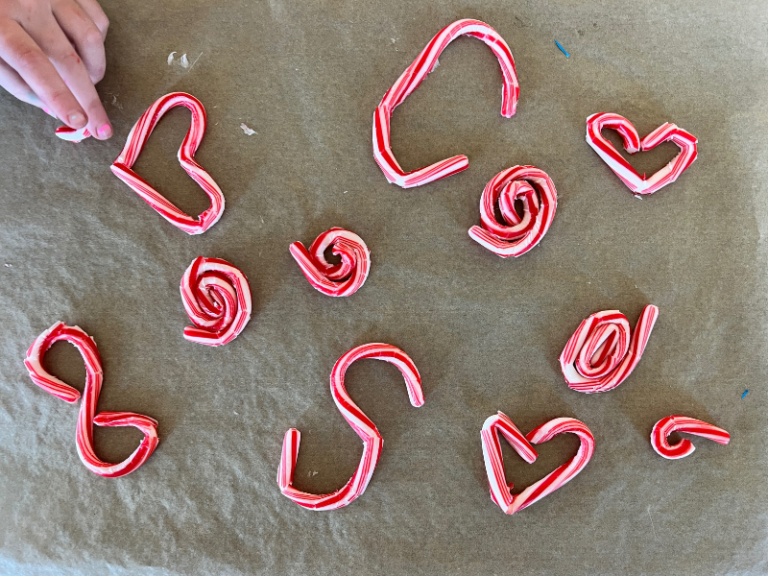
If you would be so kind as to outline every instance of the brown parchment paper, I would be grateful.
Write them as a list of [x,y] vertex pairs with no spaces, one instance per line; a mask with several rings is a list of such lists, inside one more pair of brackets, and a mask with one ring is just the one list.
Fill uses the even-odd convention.
[[[761,1],[707,0],[667,2],[323,0],[108,2],[108,72],[98,89],[117,131],[112,141],[73,145],[53,138],[55,121],[4,94],[0,98],[0,326],[0,573],[21,575],[342,574],[552,574],[755,575],[768,573],[766,414],[768,171],[768,5]],[[134,122],[157,97],[174,90],[189,91],[206,105],[210,125],[197,157],[219,183],[228,203],[222,220],[204,235],[190,238],[163,220],[108,171]],[[59,320],[80,325],[97,340],[106,372],[99,410],[129,410],[153,416],[160,422],[161,445],[144,467],[124,479],[100,479],[80,465],[74,443],[77,410],[32,385],[21,360],[36,335]],[[594,459],[572,483],[516,516],[506,517],[489,499],[479,435],[485,417],[504,410],[524,432],[558,415],[576,417],[590,426],[598,442]],[[511,45],[522,84],[518,112],[511,120],[499,116],[501,76],[494,56],[480,41],[460,38],[442,55],[439,67],[393,116],[393,149],[407,170],[462,152],[471,158],[467,172],[409,192],[388,184],[371,157],[371,114],[384,93],[441,27],[463,16],[478,18],[494,26]],[[333,491],[355,470],[362,444],[334,408],[327,381],[335,359],[356,344],[384,341],[405,349],[421,370],[427,403],[413,409],[397,369],[380,362],[359,362],[348,372],[348,389],[385,438],[384,452],[366,494],[346,509],[329,513],[307,512],[280,495],[275,479],[283,434],[292,425],[303,432],[296,484],[307,491]],[[700,158],[676,183],[643,200],[633,197],[584,141],[585,118],[602,110],[624,114],[643,136],[666,120],[699,137]],[[469,240],[483,186],[494,174],[514,164],[534,164],[552,176],[559,194],[558,215],[539,248],[517,260],[503,261]],[[557,355],[582,319],[597,310],[619,308],[633,323],[646,303],[658,304],[661,314],[643,359],[628,381],[611,393],[587,397],[567,389],[559,370]],[[225,258],[247,273],[255,297],[253,320],[237,340],[219,350],[185,342],[181,332],[188,323],[177,289],[183,271],[197,255]],[[358,232],[372,250],[373,268],[364,288],[349,299],[331,299],[312,290],[287,252],[290,241],[309,242],[332,225]],[[190,114],[179,108],[160,123],[136,170],[191,214],[206,208],[206,198],[174,160]],[[647,437],[658,418],[677,413],[700,418],[731,431],[728,448],[698,438],[694,456],[669,462],[653,453]],[[541,447],[539,462],[528,466],[507,449],[505,469],[520,489],[573,455],[578,442],[565,436]],[[138,445],[137,431],[96,430],[97,451],[105,459],[121,460]],[[46,361],[61,378],[82,387],[83,365],[72,347],[60,343]],[[651,173],[676,154],[668,144],[631,161]],[[166,64],[171,51],[187,55],[190,67]],[[553,44],[556,38],[572,55],[568,60]],[[248,137],[239,126],[243,121],[257,133]]]

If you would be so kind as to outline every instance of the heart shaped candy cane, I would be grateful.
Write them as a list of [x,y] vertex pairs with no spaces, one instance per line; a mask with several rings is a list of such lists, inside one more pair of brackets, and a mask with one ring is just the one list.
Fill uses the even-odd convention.
[[[482,226],[473,226],[469,231],[470,237],[492,252],[504,258],[517,257],[529,251],[539,243],[548,230],[554,218],[557,205],[557,193],[552,181],[546,173],[534,166],[516,166],[498,173],[486,186],[480,199],[480,213]],[[515,207],[515,200],[521,200],[523,207],[523,216],[519,215]],[[496,213],[497,205],[505,224],[500,223],[497,219]]]
[[[326,295],[336,297],[350,296],[364,285],[370,270],[370,252],[364,241],[356,234],[338,227],[334,227],[318,236],[308,250],[299,242],[292,243],[289,250],[309,282],[316,289]],[[333,253],[341,258],[340,264],[330,264],[325,257],[325,251],[331,246]]]
[[694,453],[695,447],[688,439],[683,439],[672,446],[668,443],[668,436],[674,432],[682,432],[703,437],[726,446],[730,440],[729,432],[715,426],[699,420],[679,415],[674,415],[662,419],[654,425],[651,435],[651,444],[654,450],[661,456],[668,459],[680,459]]
[[[481,436],[484,459],[492,500],[507,514],[513,514],[524,509],[560,488],[576,476],[587,464],[594,453],[595,441],[590,429],[580,421],[570,418],[560,418],[554,419],[540,426],[524,437],[508,416],[499,412],[486,420],[481,431]],[[498,433],[501,433],[519,455],[528,463],[534,463],[538,456],[531,444],[542,444],[563,433],[572,433],[577,435],[581,442],[577,454],[566,463],[518,494],[512,494],[513,483],[507,483]]]
[[622,313],[616,310],[603,311],[593,314],[584,320],[568,341],[559,359],[565,380],[572,390],[585,393],[596,393],[609,391],[620,385],[632,372],[641,359],[659,312],[657,306],[649,305],[643,309],[631,338],[628,319]]
[[[673,182],[693,163],[697,156],[697,138],[673,124],[665,123],[639,141],[639,136],[633,124],[623,117],[614,113],[598,113],[587,118],[587,127],[586,138],[587,142],[634,194],[649,195]],[[649,178],[644,175],[641,177],[602,134],[603,128],[614,129],[623,137],[625,150],[632,155],[640,150],[649,151],[665,141],[673,141],[680,149],[680,153],[667,165]]]
[[[123,150],[111,167],[113,173],[122,180],[146,201],[151,207],[172,224],[189,234],[199,234],[204,232],[219,220],[224,210],[224,196],[213,178],[194,159],[194,155],[204,135],[206,127],[206,114],[203,105],[191,95],[177,92],[165,95],[156,101],[142,116],[130,132]],[[195,219],[182,211],[158,192],[142,178],[135,173],[132,168],[156,125],[165,113],[176,106],[183,106],[189,109],[192,115],[190,127],[178,151],[178,160],[182,167],[205,192],[210,199],[212,205]]]
[[184,329],[184,336],[187,340],[211,346],[221,346],[234,340],[242,331],[250,319],[252,308],[252,301],[250,288],[247,278],[240,270],[222,259],[197,257],[185,272],[182,278],[180,288],[183,305],[194,326],[189,326]]
[[[157,422],[153,419],[143,415],[128,412],[104,412],[94,415],[103,381],[103,374],[100,357],[95,342],[80,327],[70,327],[59,321],[39,336],[29,349],[24,363],[34,383],[55,396],[71,403],[77,402],[81,395],[78,391],[46,371],[42,364],[43,357],[52,344],[59,341],[68,341],[77,348],[84,360],[86,371],[86,380],[77,423],[76,443],[79,456],[84,465],[92,472],[105,477],[116,477],[123,476],[137,469],[146,461],[156,448],[159,441],[157,433]],[[123,462],[116,464],[105,463],[96,456],[93,444],[93,424],[104,427],[117,427],[132,426],[138,429],[145,435],[138,448]]]
[[514,115],[519,94],[519,86],[512,54],[504,39],[491,27],[479,20],[463,19],[455,22],[441,30],[387,92],[374,113],[373,122],[373,150],[374,158],[384,173],[388,181],[404,188],[420,186],[453,175],[468,168],[468,158],[462,155],[443,160],[424,168],[407,173],[403,171],[392,152],[390,138],[390,122],[392,113],[437,65],[440,54],[453,40],[462,35],[474,37],[483,41],[493,52],[499,61],[503,77],[502,100],[501,115],[508,118]]
[[281,493],[302,507],[315,510],[333,510],[346,506],[362,495],[371,479],[382,450],[383,440],[375,425],[352,400],[345,389],[344,380],[346,371],[353,362],[366,358],[381,360],[394,364],[403,375],[411,404],[416,407],[423,405],[424,399],[419,372],[413,362],[402,350],[387,344],[373,343],[356,347],[344,354],[335,364],[330,377],[331,394],[338,409],[344,418],[363,441],[363,453],[358,467],[354,474],[344,487],[333,493],[318,495],[300,491],[293,487],[294,473],[298,456],[301,434],[297,429],[289,429],[285,434],[277,480]]

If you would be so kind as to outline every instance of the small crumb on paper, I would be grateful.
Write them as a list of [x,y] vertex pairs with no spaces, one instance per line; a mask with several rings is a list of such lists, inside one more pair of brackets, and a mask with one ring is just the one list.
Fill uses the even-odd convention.
[[183,68],[185,68],[185,69],[189,67],[189,61],[185,52],[180,59],[180,63]]
[[170,53],[167,59],[167,63],[169,66],[173,64],[174,60],[174,56],[176,53],[176,51],[174,51]]
[[7,268],[11,268],[13,267],[12,264],[6,263],[4,263],[3,266]]
[[642,196],[638,195],[634,195],[635,198],[638,199],[642,200]]
[[570,54],[565,50],[559,42],[555,39],[554,41],[558,49],[568,58],[570,58]]
[[396,39],[395,38],[391,38],[392,43],[395,43],[396,41]]
[[347,194],[349,192],[347,191],[343,191],[344,194]]
[[252,129],[245,124],[246,123],[242,123],[241,122],[240,127],[246,135],[250,136],[256,134],[258,133]]
[[741,396],[741,399],[744,399],[747,394],[749,393],[749,389],[745,389],[745,390]]

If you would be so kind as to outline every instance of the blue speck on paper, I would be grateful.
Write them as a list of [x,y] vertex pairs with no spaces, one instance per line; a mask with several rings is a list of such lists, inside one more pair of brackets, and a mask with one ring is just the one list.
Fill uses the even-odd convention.
[[743,398],[749,393],[749,389],[746,389],[743,393],[741,397],[741,399],[745,399]]
[[555,40],[555,43],[557,47],[566,57],[570,58],[570,54],[567,52],[557,40]]

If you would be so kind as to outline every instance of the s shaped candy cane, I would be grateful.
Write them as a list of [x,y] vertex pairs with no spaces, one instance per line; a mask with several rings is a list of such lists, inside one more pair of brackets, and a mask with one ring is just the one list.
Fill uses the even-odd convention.
[[[469,236],[484,247],[501,257],[517,257],[529,251],[539,243],[548,230],[554,218],[557,205],[557,193],[553,182],[545,172],[533,166],[515,166],[499,173],[487,184],[481,196],[480,205],[481,226],[473,226],[469,231]],[[519,215],[515,207],[515,200],[521,200],[523,208],[523,216]],[[505,223],[499,223],[496,216],[497,207]]]
[[[589,428],[580,421],[570,418],[558,418],[545,423],[524,436],[510,419],[502,411],[486,419],[481,432],[481,436],[484,459],[492,500],[507,514],[513,514],[524,509],[560,488],[580,473],[590,460],[594,452],[595,444],[594,438]],[[499,433],[507,440],[515,451],[529,464],[537,460],[537,453],[531,444],[541,444],[563,433],[572,433],[577,435],[581,442],[577,454],[566,463],[518,494],[512,494],[513,483],[507,482],[504,470]]]
[[183,305],[194,326],[189,326],[184,329],[184,336],[187,340],[211,346],[221,346],[234,340],[242,331],[250,319],[252,308],[252,301],[250,287],[246,277],[240,270],[224,260],[215,258],[205,258],[201,256],[195,259],[185,272],[182,278],[180,288]]
[[[129,412],[104,412],[95,414],[97,404],[103,381],[103,374],[100,357],[94,340],[78,327],[70,327],[59,321],[39,336],[29,349],[24,363],[34,383],[53,395],[70,403],[76,403],[81,396],[78,391],[46,371],[42,364],[44,355],[55,341],[68,341],[76,347],[84,360],[86,371],[86,380],[77,423],[76,443],[79,456],[84,465],[93,473],[106,477],[121,477],[139,468],[154,451],[158,443],[157,422],[150,417]],[[124,462],[112,464],[101,461],[95,453],[93,442],[93,424],[104,427],[120,427],[131,426],[137,428],[145,435],[138,448]]]
[[461,155],[443,160],[424,168],[407,173],[403,171],[392,152],[390,138],[390,123],[392,113],[437,65],[440,54],[453,40],[462,35],[471,36],[483,41],[497,57],[501,68],[503,79],[501,114],[507,118],[512,117],[515,113],[519,92],[519,86],[513,57],[509,47],[504,40],[493,28],[478,20],[464,19],[455,22],[441,30],[387,92],[374,113],[373,122],[373,150],[374,158],[384,173],[388,181],[404,188],[420,186],[453,175],[468,168],[468,157]]
[[319,495],[300,491],[292,486],[299,449],[301,435],[299,431],[292,428],[286,432],[283,443],[281,459],[277,477],[278,484],[282,493],[297,504],[305,508],[316,510],[333,510],[346,506],[362,495],[371,479],[382,450],[383,440],[375,425],[352,400],[345,389],[344,379],[347,368],[355,361],[366,358],[381,360],[394,364],[403,375],[411,404],[415,407],[423,406],[424,400],[420,376],[414,363],[402,350],[387,344],[373,343],[356,347],[345,354],[337,361],[331,373],[330,382],[331,393],[338,409],[344,418],[363,441],[363,453],[356,472],[343,488],[333,493]]
[[[219,220],[224,210],[224,197],[219,187],[207,171],[194,160],[194,155],[202,140],[206,127],[206,114],[203,105],[194,97],[185,93],[176,92],[165,95],[156,101],[141,117],[129,133],[124,149],[112,165],[112,172],[129,186],[155,210],[173,225],[190,234],[202,234]],[[182,211],[158,192],[132,169],[154,128],[165,113],[177,106],[183,106],[189,109],[192,114],[190,127],[178,151],[178,159],[182,167],[197,184],[206,192],[212,205],[195,219]]]
[[573,390],[586,393],[596,393],[609,391],[620,385],[632,372],[640,361],[659,313],[658,307],[648,304],[643,310],[631,338],[629,322],[623,314],[616,310],[603,311],[593,314],[584,320],[568,341],[559,358],[563,375],[569,387]]
[[[370,270],[370,252],[364,241],[356,234],[338,227],[334,227],[318,236],[308,250],[299,242],[291,244],[289,250],[309,282],[316,289],[326,295],[336,297],[350,296],[364,285]],[[333,253],[341,258],[340,264],[330,264],[325,257],[325,251],[331,246]]]
[[678,459],[686,457],[695,451],[695,447],[689,439],[683,439],[673,445],[669,444],[667,437],[674,432],[682,432],[703,437],[726,446],[730,440],[730,434],[726,431],[703,421],[679,415],[674,415],[662,419],[654,425],[651,435],[651,444],[654,450],[661,456],[668,459]]

